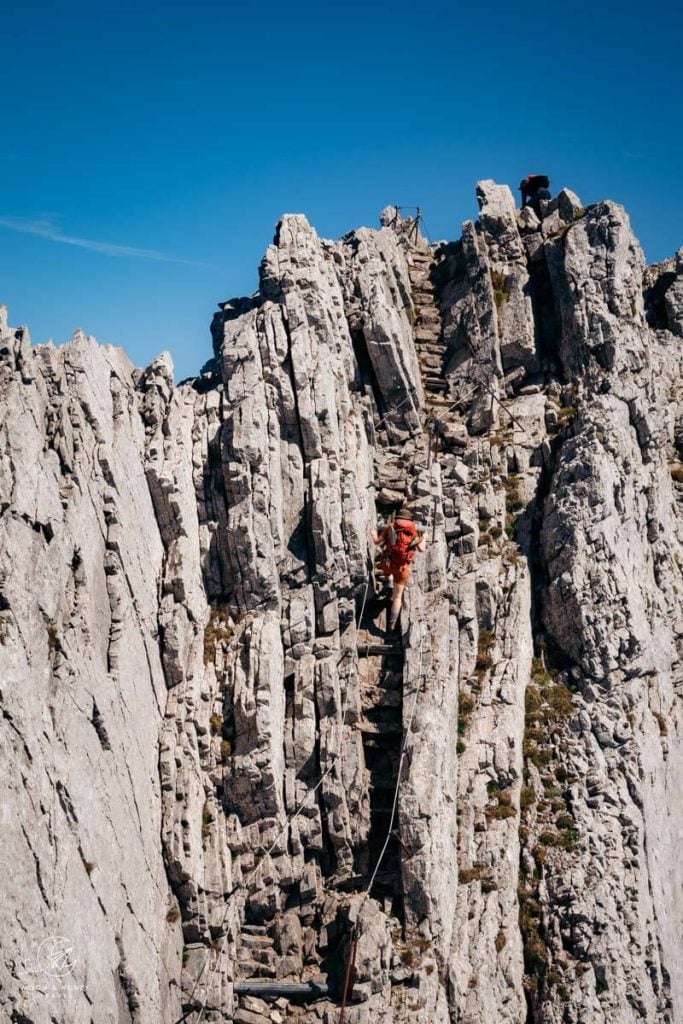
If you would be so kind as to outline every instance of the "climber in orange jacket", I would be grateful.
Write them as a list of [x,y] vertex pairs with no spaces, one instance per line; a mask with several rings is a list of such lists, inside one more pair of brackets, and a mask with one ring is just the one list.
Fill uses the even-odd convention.
[[417,551],[425,551],[426,541],[418,527],[413,520],[410,510],[403,506],[394,519],[379,533],[373,528],[371,535],[374,544],[383,548],[382,556],[378,567],[393,583],[393,592],[389,622],[389,631],[395,629],[401,609],[403,593],[410,574],[410,565]]

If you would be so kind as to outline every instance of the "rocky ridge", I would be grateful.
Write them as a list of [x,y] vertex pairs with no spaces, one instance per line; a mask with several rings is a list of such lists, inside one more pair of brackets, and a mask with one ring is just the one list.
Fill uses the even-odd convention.
[[[291,1021],[357,1024],[533,1022],[683,1022],[680,729],[683,544],[683,258],[646,268],[623,209],[609,201],[586,207],[567,189],[537,214],[516,209],[509,188],[487,181],[478,184],[479,220],[465,223],[459,241],[432,245],[393,207],[382,212],[380,230],[358,229],[335,243],[320,239],[302,216],[284,216],[261,265],[258,293],[223,304],[212,323],[214,354],[196,379],[175,387],[168,355],[138,371],[122,352],[79,334],[66,346],[31,346],[27,332],[0,322],[0,642],[3,863],[15,865],[2,907],[0,1001],[10,1022],[61,1022]],[[369,544],[369,528],[407,499],[425,522],[430,544],[414,565],[397,641],[387,642]]]

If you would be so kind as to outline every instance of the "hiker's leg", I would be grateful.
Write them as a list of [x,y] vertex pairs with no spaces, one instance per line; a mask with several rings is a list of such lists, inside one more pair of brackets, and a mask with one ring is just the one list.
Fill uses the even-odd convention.
[[377,571],[376,575],[378,584],[375,596],[380,601],[386,600],[389,595],[391,595],[393,587],[393,579],[391,567],[387,561],[381,560],[376,567]]
[[390,612],[390,628],[393,628],[396,624],[401,610],[402,598],[405,587],[404,583],[395,582],[393,591],[393,595]]

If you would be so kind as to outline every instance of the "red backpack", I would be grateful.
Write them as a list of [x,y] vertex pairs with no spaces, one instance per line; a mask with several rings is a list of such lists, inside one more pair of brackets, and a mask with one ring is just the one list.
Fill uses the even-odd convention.
[[396,567],[401,567],[412,562],[416,552],[415,540],[418,536],[417,526],[410,520],[397,519],[388,526],[386,545],[386,552],[392,565]]

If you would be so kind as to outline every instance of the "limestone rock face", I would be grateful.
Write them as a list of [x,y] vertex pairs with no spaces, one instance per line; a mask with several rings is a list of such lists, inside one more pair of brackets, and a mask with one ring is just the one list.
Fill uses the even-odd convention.
[[[258,293],[221,304],[212,324],[213,355],[196,379],[176,387],[168,354],[136,370],[123,353],[79,333],[65,346],[37,345],[0,315],[0,559],[1,853],[6,868],[0,996],[4,1020],[37,1024],[218,1022],[336,1024],[343,1009],[345,1024],[522,1024],[683,1023],[682,727],[683,655],[683,299],[681,255],[647,269],[623,209],[608,201],[586,207],[566,188],[540,212],[517,211],[508,187],[485,181],[476,186],[481,215],[455,241],[429,246],[418,220],[388,206],[377,231],[362,228],[335,242],[320,239],[302,215],[284,216],[262,261]],[[369,532],[408,502],[428,544],[413,563],[397,633],[387,635],[387,603]]]
[[122,352],[78,334],[60,350],[49,344],[32,350],[25,330],[9,330],[3,322],[0,334],[3,445],[0,463],[0,583],[3,798],[0,839],[8,898],[2,903],[2,998],[4,1020],[88,1021],[96,1005],[100,1019],[171,1019],[178,1008],[182,937],[179,924],[166,921],[173,902],[159,840],[162,824],[158,739],[168,696],[160,648],[159,582],[165,553],[144,468],[144,429],[136,398],[133,366]]

